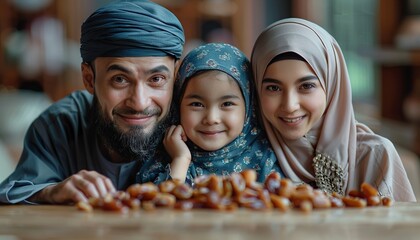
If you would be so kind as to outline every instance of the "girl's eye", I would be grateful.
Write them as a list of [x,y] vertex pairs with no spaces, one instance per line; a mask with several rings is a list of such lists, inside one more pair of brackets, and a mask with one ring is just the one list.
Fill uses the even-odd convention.
[[203,107],[203,104],[202,104],[198,102],[193,102],[189,104],[190,106],[195,107]]
[[223,105],[221,106],[226,107],[232,106],[236,105],[232,102],[225,102],[221,104]]

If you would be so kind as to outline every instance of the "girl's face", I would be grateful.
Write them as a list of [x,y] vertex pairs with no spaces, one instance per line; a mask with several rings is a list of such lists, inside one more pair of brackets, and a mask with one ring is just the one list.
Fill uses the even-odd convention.
[[241,91],[237,83],[226,74],[219,71],[207,71],[191,78],[188,83],[181,101],[180,112],[181,123],[188,138],[198,146],[207,151],[214,151],[223,147],[234,140],[242,131],[245,119],[245,102]]
[[285,139],[294,140],[301,138],[307,133],[322,116],[326,108],[326,95],[321,85],[319,80],[311,68],[306,62],[298,60],[280,60],[269,65],[267,68],[263,78],[261,91],[260,95],[262,112],[265,117],[280,133]]

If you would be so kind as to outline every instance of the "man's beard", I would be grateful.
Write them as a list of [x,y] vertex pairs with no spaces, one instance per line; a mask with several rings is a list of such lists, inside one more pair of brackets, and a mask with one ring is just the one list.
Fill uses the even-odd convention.
[[[143,126],[132,126],[126,131],[121,130],[117,125],[104,114],[97,98],[95,94],[93,102],[93,109],[96,131],[100,143],[104,144],[109,156],[113,156],[109,153],[113,152],[119,155],[120,161],[124,162],[137,161],[144,161],[152,157],[155,152],[157,147],[162,141],[164,133],[169,125],[169,116],[167,116],[162,120],[156,123],[154,127],[147,132],[145,130]],[[126,109],[120,109],[119,112],[127,114],[140,114],[152,116],[154,115],[159,116],[161,113],[161,109],[156,109],[146,110],[142,112],[137,112],[132,109]]]

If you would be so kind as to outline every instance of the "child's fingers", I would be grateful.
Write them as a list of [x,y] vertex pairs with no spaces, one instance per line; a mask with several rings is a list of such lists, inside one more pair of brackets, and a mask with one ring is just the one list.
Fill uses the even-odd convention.
[[174,131],[176,127],[177,126],[173,125],[169,127],[166,131],[165,138],[170,138],[173,134]]
[[175,126],[173,125],[171,126],[167,129],[166,130],[165,137],[164,135],[163,143],[166,149],[168,146],[166,145],[170,144],[173,132],[175,128]]
[[180,136],[181,138],[184,142],[187,141],[187,137],[184,131],[182,126],[180,125],[176,126],[176,127],[174,131],[174,135],[176,136]]

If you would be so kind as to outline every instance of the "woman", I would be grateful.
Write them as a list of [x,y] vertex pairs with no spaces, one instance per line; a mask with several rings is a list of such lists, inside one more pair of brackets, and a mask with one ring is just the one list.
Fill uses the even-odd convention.
[[284,174],[295,182],[303,182],[311,184],[325,191],[346,194],[351,190],[360,188],[361,183],[367,182],[378,188],[381,195],[393,197],[397,201],[416,201],[413,191],[395,147],[389,140],[375,134],[366,126],[356,121],[352,105],[350,81],[344,57],[340,48],[335,39],[318,25],[303,19],[290,18],[278,21],[266,28],[256,40],[251,59],[261,110],[262,119],[269,138]]

